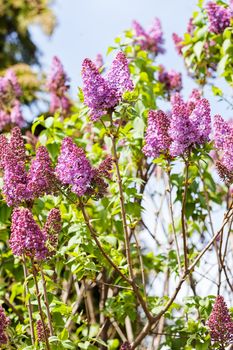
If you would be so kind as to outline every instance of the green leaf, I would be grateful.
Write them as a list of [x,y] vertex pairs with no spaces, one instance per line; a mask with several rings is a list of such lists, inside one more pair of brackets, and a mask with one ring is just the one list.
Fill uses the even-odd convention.
[[193,50],[198,60],[199,61],[200,61],[201,55],[203,49],[204,43],[204,41],[197,41],[199,42],[195,43],[195,46],[194,44]]

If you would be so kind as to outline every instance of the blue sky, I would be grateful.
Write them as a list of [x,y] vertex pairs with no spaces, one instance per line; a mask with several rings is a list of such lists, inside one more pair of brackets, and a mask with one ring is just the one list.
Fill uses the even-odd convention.
[[[53,7],[58,20],[58,25],[52,37],[48,39],[41,32],[37,27],[33,28],[33,33],[34,39],[41,50],[43,54],[42,60],[45,70],[48,72],[53,55],[57,55],[63,63],[66,71],[71,79],[72,96],[76,96],[77,86],[81,84],[80,70],[83,59],[87,57],[94,59],[97,53],[101,53],[105,55],[108,47],[112,45],[115,37],[119,35],[126,29],[130,28],[132,20],[136,18],[144,27],[149,26],[154,17],[159,17],[162,23],[167,51],[165,55],[158,56],[158,62],[163,64],[168,68],[172,68],[183,73],[184,96],[187,96],[195,85],[191,79],[187,77],[182,60],[175,51],[171,36],[172,32],[176,32],[181,35],[186,29],[188,20],[196,8],[197,0],[88,0],[84,1],[72,0],[56,0]],[[224,113],[224,117],[229,119],[233,112],[227,109],[225,103],[220,103],[207,92],[207,97],[210,98],[214,113]],[[229,87],[227,92],[230,93]]]

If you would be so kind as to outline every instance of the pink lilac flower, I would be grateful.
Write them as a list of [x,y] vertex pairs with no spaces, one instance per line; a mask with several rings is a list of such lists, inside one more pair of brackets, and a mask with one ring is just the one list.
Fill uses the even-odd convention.
[[158,78],[159,81],[164,84],[165,87],[168,92],[172,91],[176,91],[179,92],[182,88],[182,77],[181,73],[178,73],[173,70],[167,71],[166,71],[164,66],[162,65],[158,66],[160,67]]
[[10,322],[9,318],[6,315],[4,310],[1,305],[0,308],[0,345],[7,344],[8,342],[8,337],[6,331],[8,326]]
[[194,101],[190,100],[186,104],[178,93],[172,97],[172,110],[171,121],[169,131],[169,136],[173,139],[170,148],[170,154],[173,156],[178,156],[185,152],[191,145],[196,144],[202,145],[209,140],[209,136],[211,129],[211,124],[210,109],[209,102],[205,99],[201,99],[195,104],[190,109],[190,103]]
[[232,14],[229,8],[226,8],[212,1],[209,1],[206,6],[207,16],[208,14],[209,26],[209,30],[215,34],[219,34],[223,32],[225,28],[230,26],[230,22]]
[[56,168],[56,174],[61,183],[65,185],[71,185],[72,191],[79,196],[84,195],[90,185],[92,177],[92,168],[83,150],[73,143],[72,139],[66,136],[63,140],[59,157],[58,158],[58,162]]
[[98,53],[96,56],[95,61],[96,62],[94,62],[97,68],[99,69],[103,67],[104,63],[102,54]]
[[228,184],[232,183],[233,179],[233,173],[232,175],[233,167],[233,125],[229,122],[224,121],[222,117],[217,114],[214,118],[214,134],[213,136],[216,149],[218,154],[218,158],[219,158],[216,162],[216,166],[219,174],[222,179]]
[[68,79],[61,62],[58,57],[54,56],[52,62],[52,66],[50,74],[47,83],[47,87],[51,95],[50,113],[54,113],[57,111],[61,111],[64,116],[65,116],[69,113],[71,105],[70,101],[67,95],[67,92],[69,88]]
[[138,22],[134,20],[132,23],[132,27],[135,33],[136,37],[135,42],[139,45],[142,50],[147,50],[156,54],[160,53],[164,53],[165,50],[162,46],[164,42],[162,30],[160,20],[157,18],[155,18],[152,24],[148,30],[146,32],[144,29]]
[[37,152],[36,157],[32,162],[29,172],[26,171],[26,153],[24,143],[20,129],[16,126],[12,131],[10,140],[9,141],[3,136],[0,137],[0,165],[3,170],[3,178],[4,182],[3,189],[3,194],[5,195],[8,206],[15,206],[20,204],[25,201],[30,201],[42,195],[52,193],[54,189],[55,176],[47,150],[43,147],[40,147]]
[[191,36],[192,35],[195,29],[195,25],[193,23],[193,19],[192,16],[189,20],[187,28],[187,34],[188,32]]
[[221,296],[217,296],[211,313],[208,322],[207,320],[207,325],[210,331],[211,340],[221,346],[222,350],[223,349],[230,344],[233,343],[233,321],[223,297]]
[[57,248],[58,242],[58,236],[62,228],[61,215],[59,209],[55,208],[52,208],[49,213],[45,224],[43,230],[44,235],[48,238],[47,239],[46,245],[48,249],[48,256],[53,256],[55,253]]
[[20,129],[16,127],[13,129],[11,138],[9,143],[3,136],[0,141],[3,148],[4,148],[4,152],[0,152],[0,163],[3,168],[4,172],[3,178],[4,182],[3,189],[3,194],[5,195],[8,206],[19,205],[22,201],[30,199],[30,195],[27,189],[27,175],[25,167],[25,157],[26,157],[24,145]]
[[45,194],[51,194],[54,190],[55,175],[47,149],[43,146],[40,146],[37,150],[35,159],[32,160],[30,169],[28,173],[27,184],[27,189],[31,192],[33,197],[37,198]]
[[43,234],[38,225],[35,221],[32,214],[29,209],[25,208],[14,208],[12,216],[11,231],[11,235],[9,243],[14,255],[19,256],[23,254],[41,260],[45,259],[47,255],[47,249],[45,245],[46,241],[46,236]]
[[[41,320],[38,320],[36,323],[36,327],[37,337],[39,342],[45,342],[46,337],[48,338],[50,335],[49,329],[47,325],[45,325],[45,330],[44,332],[44,327]],[[46,335],[45,333],[46,331]]]
[[84,100],[85,104],[90,108],[90,112],[91,118],[94,121],[98,120],[101,116],[107,113],[109,109],[113,109],[120,101],[124,92],[129,91],[133,89],[133,84],[130,78],[130,75],[127,60],[125,56],[121,51],[116,56],[109,71],[105,77],[102,76],[96,66],[91,60],[87,59],[83,60],[82,71],[83,86]]
[[7,126],[12,124],[21,127],[25,126],[25,121],[22,114],[19,98],[21,96],[22,92],[16,76],[12,70],[8,70],[5,76],[0,78],[0,130],[3,130]]
[[179,36],[175,33],[173,33],[172,36],[173,41],[175,45],[176,51],[177,51],[179,55],[182,55],[182,49],[184,46],[182,37]]
[[145,141],[146,139],[146,144],[143,149],[143,151],[147,156],[156,158],[162,153],[166,153],[169,148],[171,143],[171,139],[168,133],[170,122],[169,118],[163,111],[159,110],[160,111],[150,111],[148,117],[148,124],[146,132]]
[[99,173],[104,177],[108,178],[110,179],[112,174],[111,173],[113,164],[113,160],[111,156],[109,154],[100,164],[98,168]]
[[120,350],[131,350],[131,347],[129,342],[125,342],[121,345]]
[[130,77],[130,74],[128,66],[128,62],[126,57],[123,52],[119,52],[116,56],[116,57],[113,61],[111,66],[107,74],[106,79],[108,83],[112,90],[115,90],[116,95],[118,99],[120,99],[125,91],[129,91],[133,90],[133,83]]

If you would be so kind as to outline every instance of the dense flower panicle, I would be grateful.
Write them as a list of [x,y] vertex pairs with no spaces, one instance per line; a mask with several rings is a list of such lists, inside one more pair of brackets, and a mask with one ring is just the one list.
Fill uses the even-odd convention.
[[22,135],[19,127],[13,128],[9,142],[4,136],[0,136],[0,167],[2,167],[4,172],[3,179],[4,179],[3,192],[6,197],[7,204],[10,206],[15,206],[24,201],[30,201],[43,195],[53,193],[55,190],[55,182],[56,180],[54,170],[52,167],[50,158],[47,150],[44,146],[39,147],[36,153],[36,158],[32,160],[30,169],[28,173],[26,171],[26,152]]
[[47,87],[51,95],[50,112],[53,113],[59,110],[61,110],[64,115],[66,115],[70,110],[71,104],[69,99],[67,95],[66,94],[69,88],[68,79],[61,62],[58,57],[54,56],[52,62],[52,68],[47,83]]
[[130,343],[126,341],[127,342],[124,342],[121,346],[120,350],[131,350],[131,348]]
[[130,75],[127,60],[125,56],[122,52],[119,52],[114,60],[110,69],[107,75],[103,77],[96,66],[91,60],[87,59],[83,60],[82,71],[83,87],[84,99],[84,103],[90,108],[90,112],[91,118],[94,121],[98,120],[102,115],[106,114],[108,110],[114,108],[119,102],[122,97],[122,95],[125,91],[133,89],[133,84],[130,78]]
[[47,150],[44,146],[40,146],[37,150],[35,159],[32,160],[30,169],[28,173],[27,185],[29,190],[34,198],[40,197],[44,194],[50,194],[54,192],[55,174],[54,170],[52,167],[51,160],[49,154]]
[[27,175],[25,167],[25,160],[26,156],[25,149],[21,132],[19,128],[15,127],[12,131],[10,142],[8,142],[6,138],[2,136],[0,140],[0,144],[2,151],[0,151],[0,163],[4,171],[3,179],[4,181],[3,190],[3,194],[5,195],[8,206],[19,205],[22,201],[31,199],[29,193],[27,189]]
[[231,12],[229,8],[226,8],[212,1],[209,1],[206,6],[207,16],[208,14],[209,26],[209,30],[215,34],[219,34],[223,32],[225,28],[226,28],[231,25],[230,24],[231,16],[232,16]]
[[21,131],[19,127],[14,127],[12,130],[11,134],[10,143],[10,147],[16,158],[19,161],[25,162],[26,158],[26,151],[23,138]]
[[162,30],[160,20],[157,18],[155,18],[150,28],[146,32],[144,29],[141,25],[141,24],[134,20],[132,23],[132,27],[135,33],[136,37],[135,42],[139,45],[142,50],[147,50],[156,54],[160,53],[164,53],[164,48],[162,47],[163,43],[164,43]]
[[9,146],[7,138],[6,139],[5,135],[1,134],[0,137],[0,169],[2,169],[4,167],[5,157],[7,153],[8,148]]
[[168,130],[170,125],[170,121],[169,118],[163,111],[159,110],[160,111],[150,111],[148,117],[148,128],[147,126],[145,141],[146,139],[146,144],[143,149],[143,151],[147,156],[154,157],[158,157],[160,153],[165,153],[168,151],[171,141],[171,139],[168,134]]
[[188,22],[187,30],[187,34],[188,32],[191,36],[192,35],[195,29],[195,25],[193,23],[193,18],[191,17]]
[[156,53],[164,53],[165,51],[163,47],[162,46],[164,42],[162,29],[160,20],[158,18],[154,18],[153,22],[148,31],[148,33],[150,40],[151,44],[150,47],[151,51],[155,52]]
[[179,36],[175,33],[173,33],[172,36],[173,41],[175,45],[176,50],[180,56],[181,54],[182,56],[182,48],[184,47],[183,42],[183,41],[182,37]]
[[120,99],[125,91],[129,91],[133,90],[133,83],[131,79],[127,59],[123,52],[119,52],[116,56],[112,63],[112,64],[107,74],[106,79],[108,83],[111,88],[112,89],[116,91],[116,96]]
[[8,337],[6,331],[8,326],[10,322],[9,318],[6,315],[4,310],[1,305],[0,308],[0,345],[7,344],[8,341]]
[[63,140],[60,154],[58,158],[58,162],[56,168],[56,174],[59,180],[65,185],[71,185],[73,192],[80,196],[84,195],[88,188],[90,184],[92,177],[92,169],[90,163],[87,158],[83,150],[73,143],[72,138],[67,137]]
[[17,100],[16,100],[13,105],[12,109],[11,110],[10,117],[10,121],[13,125],[17,125],[21,128],[25,126],[25,120],[24,120],[21,108],[20,102]]
[[0,105],[2,109],[2,105],[5,106],[10,107],[12,104],[22,93],[21,89],[16,76],[14,72],[12,70],[8,70],[5,75],[5,76],[0,78]]
[[189,97],[187,102],[189,113],[190,114],[196,106],[199,100],[200,101],[202,97],[201,91],[197,89],[193,89]]
[[84,96],[84,101],[86,105],[90,108],[90,112],[91,118],[94,121],[98,120],[102,115],[106,114],[108,108],[112,108],[117,105],[118,101],[118,97],[116,95],[115,91],[111,89],[111,88],[105,79],[101,75],[98,69],[92,61],[88,59],[84,59],[82,67],[83,90]]
[[231,134],[233,134],[233,129],[229,123],[225,121],[224,120],[220,115],[216,115],[214,118],[214,124],[213,122],[214,130],[214,139],[215,145],[218,149],[223,150],[224,150],[225,146],[229,147],[226,144],[228,139]]
[[111,172],[112,170],[113,164],[113,160],[111,156],[109,154],[100,164],[98,168],[99,173],[104,177],[109,178],[109,180],[112,176]]
[[27,255],[36,259],[41,260],[45,259],[47,255],[47,249],[45,245],[46,241],[46,236],[43,234],[38,225],[35,221],[31,212],[26,208],[15,208],[12,215],[11,234],[10,238],[9,243],[14,255],[19,256],[23,254]]
[[9,152],[8,154],[9,156],[8,161],[4,165],[4,174],[3,179],[4,183],[3,188],[3,194],[5,195],[6,201],[8,206],[18,206],[21,202],[26,201],[31,199],[31,195],[27,189],[27,176],[25,168],[25,164],[22,161],[18,162],[14,155]]
[[12,70],[8,70],[5,76],[0,78],[0,130],[3,130],[7,126],[12,124],[21,127],[25,126],[25,121],[22,114],[19,98],[21,96],[22,92],[16,76]]
[[165,87],[168,92],[173,91],[177,91],[179,92],[182,88],[182,77],[181,73],[178,73],[175,71],[174,70],[166,71],[164,66],[160,64],[160,68],[158,78],[159,81],[164,84]]
[[58,243],[58,236],[62,228],[61,215],[59,209],[55,208],[51,209],[48,215],[48,217],[44,226],[43,231],[44,234],[47,238],[46,244],[48,249],[48,255],[51,256],[56,252],[56,250]]
[[209,137],[211,132],[211,123],[210,106],[208,100],[203,98],[196,105],[196,106],[191,113],[192,114],[188,117],[195,129],[195,143],[202,144],[209,141]]
[[46,336],[45,334],[43,325],[41,320],[38,320],[36,323],[36,329],[38,341],[43,342],[45,342],[46,337],[48,338],[50,335],[49,329],[47,325],[45,325]]
[[95,61],[96,62],[94,62],[97,68],[99,69],[103,67],[104,63],[102,54],[98,53],[96,56]]
[[211,313],[208,322],[207,320],[207,325],[210,331],[211,340],[215,343],[217,343],[223,347],[225,347],[232,343],[233,343],[233,321],[231,317],[228,309],[223,297],[221,296],[217,296]]
[[224,121],[222,117],[217,114],[214,118],[214,135],[213,135],[215,146],[216,147],[219,159],[216,165],[220,176],[224,181],[228,183],[228,184],[232,182],[233,178],[231,174],[233,170],[233,126],[231,121],[228,122]]

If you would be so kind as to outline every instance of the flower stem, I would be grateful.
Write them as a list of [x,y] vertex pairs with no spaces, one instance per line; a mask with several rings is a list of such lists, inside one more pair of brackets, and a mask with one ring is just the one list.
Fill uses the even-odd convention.
[[[26,304],[28,311],[30,327],[30,329],[32,340],[32,345],[36,344],[35,343],[35,337],[34,326],[32,312],[32,306],[31,301],[29,296],[28,298],[28,302],[27,300]],[[27,280],[28,274],[26,263],[26,260],[24,254],[22,255],[23,267],[25,283],[25,294],[28,295],[29,295],[29,291],[28,284]]]
[[39,289],[37,279],[37,271],[36,271],[33,259],[31,259],[32,265],[32,271],[34,279],[36,291],[36,295],[38,303],[38,307],[42,324],[44,335],[44,336],[46,347],[47,350],[50,350],[50,348],[47,333],[46,327],[44,319],[44,315],[43,314],[41,302]]
[[44,301],[46,309],[47,316],[48,320],[48,324],[50,332],[50,336],[51,335],[55,334],[53,332],[52,320],[50,311],[49,306],[48,296],[47,293],[46,282],[42,266],[40,266],[40,270],[41,274],[42,282],[43,289]]
[[182,201],[181,219],[182,227],[183,246],[184,256],[184,271],[186,272],[188,269],[188,257],[187,238],[185,214],[186,205],[187,197],[188,186],[189,162],[187,161],[185,161],[185,176],[184,191]]

